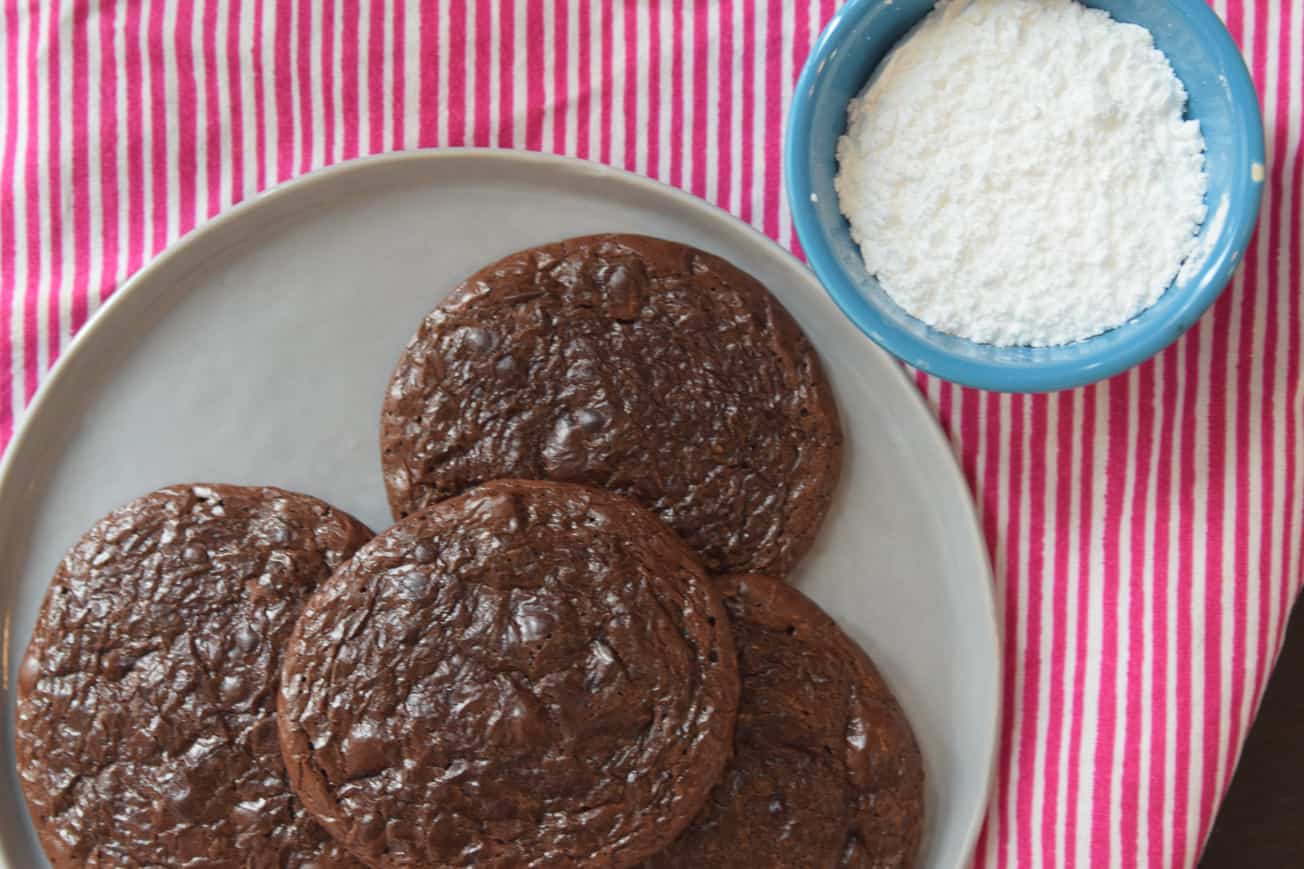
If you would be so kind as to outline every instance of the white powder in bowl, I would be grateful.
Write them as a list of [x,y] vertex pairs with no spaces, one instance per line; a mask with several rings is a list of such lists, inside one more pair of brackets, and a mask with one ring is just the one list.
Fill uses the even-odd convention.
[[838,142],[836,190],[868,269],[904,310],[940,330],[989,344],[1047,346],[1081,340],[1122,324],[1158,300],[1195,247],[1195,234],[1205,215],[1204,143],[1198,122],[1183,120],[1186,91],[1145,28],[1118,22],[1073,0],[943,0],[881,65],[864,93],[850,104],[848,133]]

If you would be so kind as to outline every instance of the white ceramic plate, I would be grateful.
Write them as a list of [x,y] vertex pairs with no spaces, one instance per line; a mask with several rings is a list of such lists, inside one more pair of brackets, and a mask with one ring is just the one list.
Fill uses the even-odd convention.
[[271,484],[322,496],[378,528],[388,525],[377,444],[380,399],[393,365],[421,317],[467,274],[510,251],[579,234],[607,231],[646,233],[690,243],[723,256],[759,278],[782,300],[818,347],[837,394],[848,438],[843,479],[820,540],[794,579],[870,652],[904,706],[921,743],[927,770],[927,825],[923,867],[955,867],[964,863],[979,829],[993,771],[999,710],[999,646],[991,577],[968,493],[941,431],[899,369],[845,320],[804,266],[759,233],[701,200],[646,179],[581,161],[515,152],[449,150],[374,158],[324,170],[258,197],[194,232],[136,276],[83,331],[38,396],[0,469],[0,578],[6,713],[0,720],[0,853],[13,869],[45,866],[22,802],[12,752],[13,678],[48,580],[65,549],[99,516],[132,497],[166,484],[191,481]]

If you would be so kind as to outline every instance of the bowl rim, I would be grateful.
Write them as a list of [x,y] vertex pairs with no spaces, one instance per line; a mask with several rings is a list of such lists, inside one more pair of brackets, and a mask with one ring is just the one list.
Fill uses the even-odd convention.
[[[839,264],[810,200],[809,133],[813,111],[813,94],[827,62],[843,42],[843,30],[886,0],[852,0],[837,10],[821,32],[803,66],[790,107],[783,148],[783,169],[794,228],[809,264],[834,302],[860,331],[903,362],[935,376],[965,386],[1003,392],[1038,393],[1074,388],[1107,379],[1147,360],[1175,342],[1202,316],[1228,285],[1258,224],[1267,169],[1262,108],[1244,57],[1221,18],[1202,0],[1168,0],[1198,28],[1214,35],[1213,51],[1221,64],[1245,140],[1249,163],[1262,167],[1263,175],[1231,189],[1225,235],[1184,291],[1184,298],[1162,319],[1148,324],[1127,343],[1110,350],[1024,365],[965,359],[927,339],[904,329],[883,314],[878,303],[864,298]],[[1082,348],[1100,336],[1095,336],[1063,347]]]

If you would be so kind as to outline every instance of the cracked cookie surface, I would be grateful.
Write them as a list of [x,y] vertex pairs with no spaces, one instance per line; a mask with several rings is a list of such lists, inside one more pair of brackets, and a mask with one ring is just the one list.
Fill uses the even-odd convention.
[[310,599],[286,650],[279,719],[283,749],[296,793],[329,830],[371,866],[632,866],[671,842],[703,805],[730,752],[738,694],[736,660],[720,596],[691,552],[656,518],[627,499],[588,487],[532,481],[495,481],[418,512],[376,537]]
[[42,846],[55,867],[175,866],[180,867],[355,867],[358,863],[317,825],[293,795],[285,774],[274,718],[281,649],[307,596],[372,535],[360,522],[314,498],[277,489],[191,484],[158,490],[115,510],[87,531],[57,567],[19,672],[15,731],[19,775]]
[[673,242],[637,235],[601,235],[572,239],[515,253],[476,272],[425,318],[396,366],[382,409],[381,457],[391,509],[396,518],[489,479],[508,477],[578,482],[613,490],[649,508],[688,542],[711,572],[760,572],[783,576],[811,546],[830,502],[840,467],[842,436],[835,402],[812,345],[789,314],[759,282],[719,257]]
[[901,869],[913,865],[920,842],[923,818],[923,764],[908,721],[867,656],[813,601],[779,580],[758,576],[719,577],[737,648],[741,687],[734,755],[702,812],[678,841],[646,863],[648,869],[709,866],[715,869],[753,869],[774,864],[774,855],[782,855],[785,868],[871,867]]

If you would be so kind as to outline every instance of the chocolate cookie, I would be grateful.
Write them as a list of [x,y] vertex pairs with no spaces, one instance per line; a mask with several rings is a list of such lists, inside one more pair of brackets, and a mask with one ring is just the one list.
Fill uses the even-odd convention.
[[511,477],[580,482],[616,491],[645,505],[681,535],[713,572],[763,572],[783,576],[809,548],[828,508],[840,465],[842,437],[835,402],[811,345],[792,318],[760,283],[719,257],[673,242],[635,235],[600,235],[563,241],[513,254],[475,273],[425,319],[397,365],[382,409],[382,460],[390,504],[396,519],[488,479]]
[[349,867],[359,865],[318,826],[293,796],[285,775],[274,718],[282,647],[308,594],[372,535],[360,522],[314,498],[271,488],[195,485],[161,489],[115,510],[84,534],[57,567],[19,671],[16,734],[18,769],[30,811],[46,855],[56,867]]
[[688,549],[652,515],[624,498],[588,486],[498,480],[414,514],[375,538],[311,597],[287,647],[280,699],[281,740],[292,782],[303,801],[333,835],[373,866],[631,866],[671,842],[703,806],[730,753],[739,688],[733,647],[720,597]]
[[923,814],[923,773],[920,755],[906,718],[868,658],[833,621],[800,592],[776,580],[757,576],[734,576],[720,579],[735,638],[742,686],[733,758],[703,811],[680,839],[647,864],[651,869],[699,867],[752,869],[772,865],[779,854],[785,867],[911,867],[920,843]]

